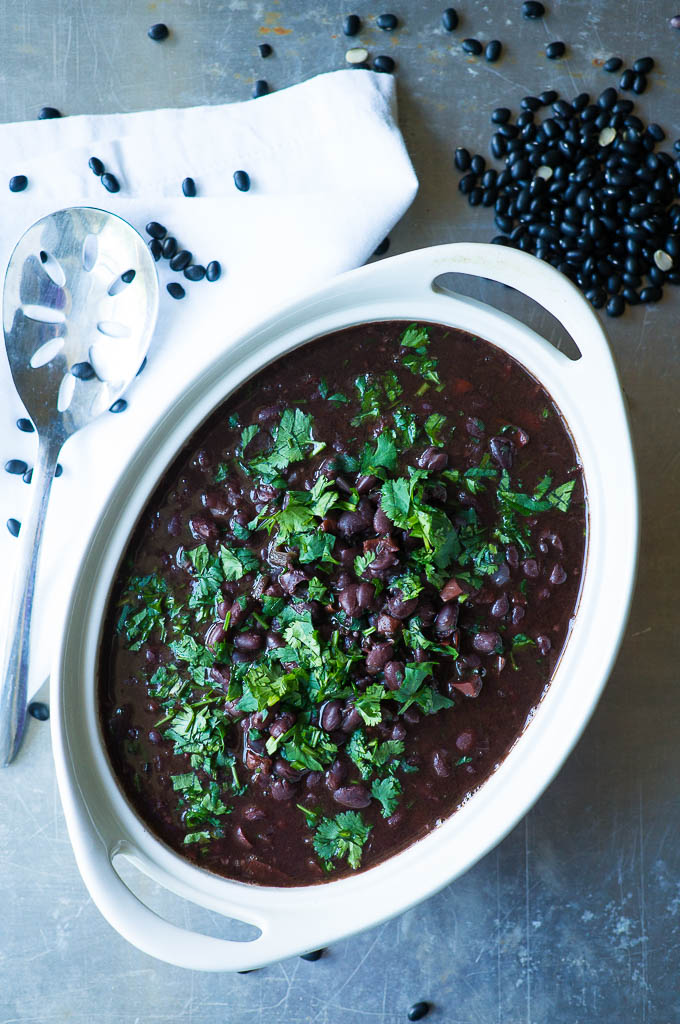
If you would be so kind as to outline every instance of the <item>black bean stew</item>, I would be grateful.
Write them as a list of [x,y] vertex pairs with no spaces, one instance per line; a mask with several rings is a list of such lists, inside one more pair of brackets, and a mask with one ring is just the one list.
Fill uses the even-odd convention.
[[99,692],[101,724],[114,770],[129,800],[149,828],[183,856],[221,875],[266,885],[296,885],[331,879],[374,865],[433,829],[491,774],[520,735],[549,682],[575,614],[584,559],[587,511],[580,462],[564,423],[546,391],[509,356],[477,337],[438,325],[381,322],[356,326],[316,340],[263,369],[224,403],[190,440],[150,499],[127,550],[109,603],[101,654]]

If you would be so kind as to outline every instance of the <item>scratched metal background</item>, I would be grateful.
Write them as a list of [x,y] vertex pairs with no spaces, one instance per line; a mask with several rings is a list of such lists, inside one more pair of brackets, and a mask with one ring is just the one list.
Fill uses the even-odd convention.
[[[544,797],[504,842],[462,878],[419,908],[360,937],[336,944],[317,964],[295,959],[246,976],[193,974],[162,965],[139,953],[109,928],[90,902],[73,860],[54,783],[47,725],[32,722],[26,747],[17,765],[0,776],[0,1022],[47,1022],[212,1024],[217,1021],[277,1024],[403,1021],[410,1002],[425,998],[436,1004],[428,1020],[460,1024],[588,1024],[593,1021],[670,1023],[680,1020],[680,800],[678,575],[679,570],[678,289],[658,304],[606,323],[630,403],[640,467],[643,508],[642,570],[622,653],[601,704],[578,747]],[[449,37],[438,24],[444,0],[394,0],[404,26],[392,36],[370,26],[382,8],[360,0],[353,6],[369,26],[361,37],[373,53],[393,53],[398,63],[402,126],[422,185],[416,202],[392,236],[391,252],[457,239],[487,240],[494,232],[489,211],[471,211],[458,192],[450,158],[457,143],[485,149],[490,109],[552,85],[568,96],[613,84],[597,63],[614,53],[629,60],[650,53],[659,64],[638,107],[666,128],[671,140],[680,134],[680,33],[667,28],[677,0],[545,0],[550,12],[544,22],[526,22],[519,17],[520,0],[458,0],[461,28]],[[33,118],[42,104],[55,105],[68,115],[248,99],[254,79],[265,76],[276,89],[343,64],[342,16],[351,6],[332,0],[283,0],[266,4],[235,0],[0,0],[0,121]],[[463,56],[458,45],[468,35],[504,40],[505,56],[496,67]],[[159,19],[170,24],[174,36],[160,47],[146,39],[146,27]],[[568,41],[569,60],[547,63],[543,48],[552,38]],[[180,906],[171,911],[177,921],[217,928],[209,916]],[[547,317],[503,297],[538,330],[552,331]],[[255,46],[264,39],[274,44],[275,56],[260,61]],[[475,294],[496,298],[483,286]]]

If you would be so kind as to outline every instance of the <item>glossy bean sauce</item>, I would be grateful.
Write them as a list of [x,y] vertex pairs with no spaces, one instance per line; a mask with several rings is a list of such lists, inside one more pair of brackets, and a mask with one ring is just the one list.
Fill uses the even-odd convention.
[[181,855],[218,874],[261,885],[300,885],[333,879],[374,865],[432,830],[489,777],[526,727],[553,674],[575,613],[584,563],[587,517],[580,462],[564,422],[547,392],[507,354],[470,334],[435,324],[381,322],[355,326],[317,339],[265,368],[228,398],[192,437],[161,480],[136,527],[114,582],[103,632],[98,680],[101,727],[113,770],[129,801],[148,827]]

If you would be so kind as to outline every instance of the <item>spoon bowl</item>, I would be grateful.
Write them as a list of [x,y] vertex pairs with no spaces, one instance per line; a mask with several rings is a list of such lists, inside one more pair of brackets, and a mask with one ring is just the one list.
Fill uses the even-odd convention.
[[112,406],[133,379],[146,354],[157,317],[158,283],[154,261],[141,235],[122,218],[97,208],[75,207],[54,212],[33,224],[17,243],[7,267],[3,298],[3,325],[9,365],[18,392],[38,432],[38,453],[32,479],[32,501],[20,535],[20,555],[8,624],[3,676],[0,680],[0,765],[10,764],[19,749],[25,724],[31,613],[41,537],[51,484],[60,450],[66,439]]

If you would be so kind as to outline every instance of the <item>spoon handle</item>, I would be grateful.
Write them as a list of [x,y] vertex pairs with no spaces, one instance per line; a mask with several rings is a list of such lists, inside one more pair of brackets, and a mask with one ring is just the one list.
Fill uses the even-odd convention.
[[32,609],[40,547],[50,491],[63,438],[49,434],[39,441],[38,455],[32,478],[32,497],[28,514],[22,524],[20,535],[20,550],[7,625],[4,671],[0,684],[0,766],[4,767],[10,764],[19,750],[25,729]]

